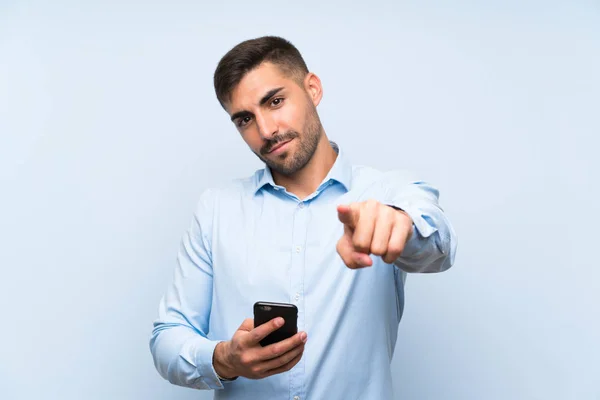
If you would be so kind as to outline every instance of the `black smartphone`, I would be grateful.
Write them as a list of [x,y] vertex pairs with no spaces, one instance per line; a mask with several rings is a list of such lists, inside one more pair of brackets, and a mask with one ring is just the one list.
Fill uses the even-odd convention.
[[257,327],[275,318],[280,317],[284,318],[284,325],[261,340],[260,343],[263,347],[286,339],[296,334],[298,330],[297,327],[297,322],[298,310],[295,305],[287,303],[280,303],[259,301],[254,304],[254,326]]

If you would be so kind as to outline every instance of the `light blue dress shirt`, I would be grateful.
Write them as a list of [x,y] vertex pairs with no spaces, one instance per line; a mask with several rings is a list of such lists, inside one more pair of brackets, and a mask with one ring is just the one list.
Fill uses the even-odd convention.
[[[274,183],[269,167],[259,170],[249,178],[237,180],[203,191],[190,226],[182,240],[173,280],[161,302],[150,341],[150,347],[156,368],[163,377],[173,384],[200,389],[214,389],[214,399],[328,399],[392,399],[391,362],[404,303],[404,284],[406,273],[442,272],[453,265],[457,244],[455,232],[438,203],[439,191],[431,185],[413,178],[405,171],[382,172],[369,167],[353,165],[335,142],[330,143],[339,154],[330,172],[313,194],[302,200]],[[253,318],[253,304],[257,301],[286,302],[295,304],[298,309],[298,330],[307,332],[308,338],[302,358],[290,371],[258,380],[240,378],[231,382],[220,382],[212,364],[214,348],[219,341],[229,340],[245,318]],[[393,264],[387,264],[379,257],[373,257],[373,267],[356,270],[347,268],[336,251],[336,244],[343,233],[343,226],[338,219],[336,205],[373,199],[405,210],[413,220],[413,234],[401,256]]]

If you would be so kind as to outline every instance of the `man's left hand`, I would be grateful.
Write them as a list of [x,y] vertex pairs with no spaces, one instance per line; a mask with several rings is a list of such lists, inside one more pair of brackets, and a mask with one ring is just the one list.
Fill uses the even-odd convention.
[[354,269],[372,266],[373,262],[370,255],[381,256],[384,262],[391,263],[399,257],[404,249],[406,243],[412,235],[412,220],[405,212],[373,200],[353,203],[347,205],[341,205],[337,208],[339,220],[344,224],[344,234],[337,243],[336,250],[348,268]]

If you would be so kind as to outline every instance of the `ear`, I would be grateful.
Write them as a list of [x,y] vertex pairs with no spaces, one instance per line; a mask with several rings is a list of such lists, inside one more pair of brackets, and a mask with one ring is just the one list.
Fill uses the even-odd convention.
[[319,104],[321,100],[323,95],[323,91],[322,86],[320,79],[315,73],[309,72],[306,76],[304,80],[304,86],[315,107]]

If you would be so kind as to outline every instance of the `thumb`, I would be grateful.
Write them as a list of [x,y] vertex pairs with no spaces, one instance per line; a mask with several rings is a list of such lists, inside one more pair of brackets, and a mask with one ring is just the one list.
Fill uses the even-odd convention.
[[354,228],[358,220],[359,215],[358,208],[351,204],[349,205],[339,205],[337,208],[339,221],[348,226]]

